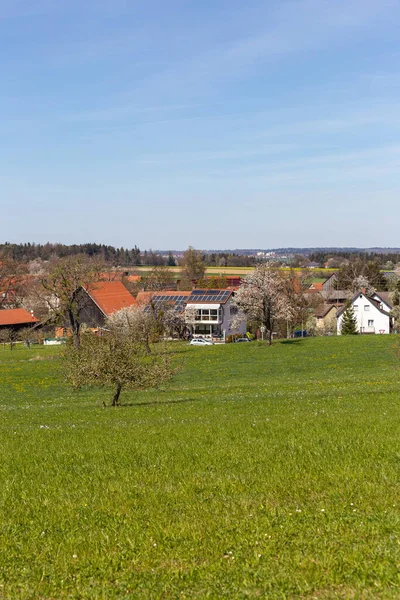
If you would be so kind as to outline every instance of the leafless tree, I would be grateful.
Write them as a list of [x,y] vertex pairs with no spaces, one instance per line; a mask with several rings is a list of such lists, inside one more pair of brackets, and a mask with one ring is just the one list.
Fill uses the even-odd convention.
[[151,270],[148,276],[142,280],[142,288],[153,291],[158,291],[172,289],[176,284],[175,280],[172,273],[168,267],[162,266],[154,266]]
[[22,301],[23,296],[24,298],[27,279],[27,270],[25,265],[15,260],[5,253],[0,253],[0,308],[20,308]]
[[183,254],[183,258],[181,259],[180,264],[182,268],[182,273],[183,279],[194,280],[199,280],[203,278],[205,273],[206,267],[203,258],[202,253],[190,246]]
[[0,343],[4,344],[3,345],[9,344],[10,350],[12,350],[17,340],[17,334],[14,329],[10,328],[0,328]]
[[48,266],[47,272],[40,279],[42,294],[42,298],[47,305],[50,313],[54,319],[63,322],[67,321],[71,329],[74,345],[77,350],[80,344],[81,314],[87,304],[87,296],[82,292],[82,288],[89,289],[91,284],[99,280],[101,272],[104,268],[102,263],[95,259],[90,258],[84,255],[75,255],[51,261]]

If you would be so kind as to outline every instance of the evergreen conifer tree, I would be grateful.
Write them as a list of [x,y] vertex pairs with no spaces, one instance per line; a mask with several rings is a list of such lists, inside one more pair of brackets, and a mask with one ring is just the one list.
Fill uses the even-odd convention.
[[342,320],[341,335],[354,335],[358,334],[357,324],[357,320],[354,311],[353,306],[349,304],[346,308],[343,314]]

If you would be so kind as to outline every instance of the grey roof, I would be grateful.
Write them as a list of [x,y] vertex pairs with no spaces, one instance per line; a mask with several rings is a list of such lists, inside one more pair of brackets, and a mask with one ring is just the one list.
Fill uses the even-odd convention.
[[314,316],[317,318],[323,318],[332,310],[338,308],[333,304],[329,304],[325,303],[316,307],[314,311]]
[[[361,296],[363,296],[368,300],[383,314],[390,317],[390,313],[380,308],[380,302],[369,296],[368,296],[363,292],[361,291],[357,291],[350,300],[350,304],[353,304],[356,299]],[[337,313],[337,317],[339,317],[346,310],[346,306],[345,304]]]
[[384,291],[378,291],[380,292],[375,292],[375,295],[385,303],[391,308],[393,308],[393,304],[390,297],[390,292]]
[[212,303],[223,304],[227,302],[232,295],[232,290],[220,289],[213,290],[209,289],[194,289],[187,300],[187,304]]

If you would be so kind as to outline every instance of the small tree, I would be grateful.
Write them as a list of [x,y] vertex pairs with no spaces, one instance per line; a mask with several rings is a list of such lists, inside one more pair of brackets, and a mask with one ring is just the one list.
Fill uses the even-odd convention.
[[353,291],[364,290],[365,290],[365,294],[368,296],[372,296],[376,291],[376,290],[373,285],[369,282],[368,278],[363,275],[360,275],[354,279],[352,286]]
[[121,309],[115,312],[109,317],[108,324],[114,330],[120,332],[121,335],[125,335],[143,344],[148,354],[151,353],[150,343],[159,340],[162,332],[162,327],[157,318],[157,314],[151,302],[146,306],[132,306]]
[[18,333],[18,338],[30,349],[31,344],[36,343],[40,343],[42,336],[40,331],[31,327],[27,327],[22,329]]
[[275,263],[263,263],[256,266],[255,270],[248,276],[244,280],[235,297],[235,303],[248,320],[256,322],[260,326],[264,326],[267,333],[267,344],[271,346],[273,328],[277,319],[289,319],[292,314],[292,309],[286,291],[282,275]]
[[176,266],[176,262],[174,257],[171,251],[169,251],[168,256],[167,262],[167,266],[172,267]]
[[390,313],[393,319],[393,327],[395,331],[395,332],[399,333],[400,331],[400,305],[395,305],[397,306],[394,306]]
[[9,344],[10,348],[10,350],[12,350],[16,342],[17,338],[17,333],[11,328],[1,328],[0,331],[0,344],[1,342],[5,348],[5,344]]
[[176,282],[171,271],[167,267],[163,266],[154,266],[150,272],[147,278],[143,278],[142,283],[142,288],[149,290],[156,291],[172,289],[176,286]]
[[358,334],[357,324],[357,320],[355,315],[354,310],[352,305],[348,305],[343,314],[342,321],[341,331],[341,335],[354,335]]
[[160,345],[157,352],[149,354],[143,342],[130,335],[128,330],[112,326],[100,337],[87,333],[82,335],[79,349],[75,348],[72,343],[68,344],[66,352],[68,378],[74,387],[81,387],[85,385],[110,387],[114,390],[112,406],[119,406],[121,390],[127,388],[138,390],[158,387],[163,383],[169,380],[176,372],[172,365],[172,358]]
[[74,345],[78,349],[80,343],[81,315],[88,302],[87,295],[80,292],[82,287],[88,288],[91,284],[99,279],[103,266],[100,262],[84,255],[73,255],[51,262],[45,275],[41,277],[42,294],[52,316],[57,320],[67,321],[71,328]]
[[203,278],[206,270],[205,264],[203,258],[202,253],[190,246],[184,253],[182,259],[180,263],[182,267],[182,274],[184,279],[195,280],[199,280]]

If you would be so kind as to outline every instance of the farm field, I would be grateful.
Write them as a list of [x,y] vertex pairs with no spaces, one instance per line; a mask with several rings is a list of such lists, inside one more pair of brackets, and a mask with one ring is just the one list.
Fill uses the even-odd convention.
[[0,408],[1,412],[0,479],[0,599],[51,599],[266,598],[271,599],[400,598],[400,361],[393,352],[396,336],[352,336],[275,342],[271,348],[255,343],[198,348],[179,343],[171,347],[185,367],[162,391],[122,392],[120,409],[102,408],[111,398],[109,390],[71,390],[63,381],[58,347],[0,348]]
[[[205,272],[207,276],[246,276],[254,271],[254,267],[224,267],[216,266],[211,267],[207,267]],[[152,267],[146,266],[135,266],[128,269],[138,275],[148,275],[152,272]],[[181,267],[178,266],[174,267],[164,267],[177,277],[181,277]],[[324,274],[326,274],[326,278],[338,269],[323,269]],[[290,272],[290,267],[280,267],[283,272]],[[303,271],[299,268],[295,268],[294,271]],[[312,277],[312,269],[309,276]],[[321,269],[316,269],[316,271],[321,271]],[[321,282],[325,280],[320,278]]]

